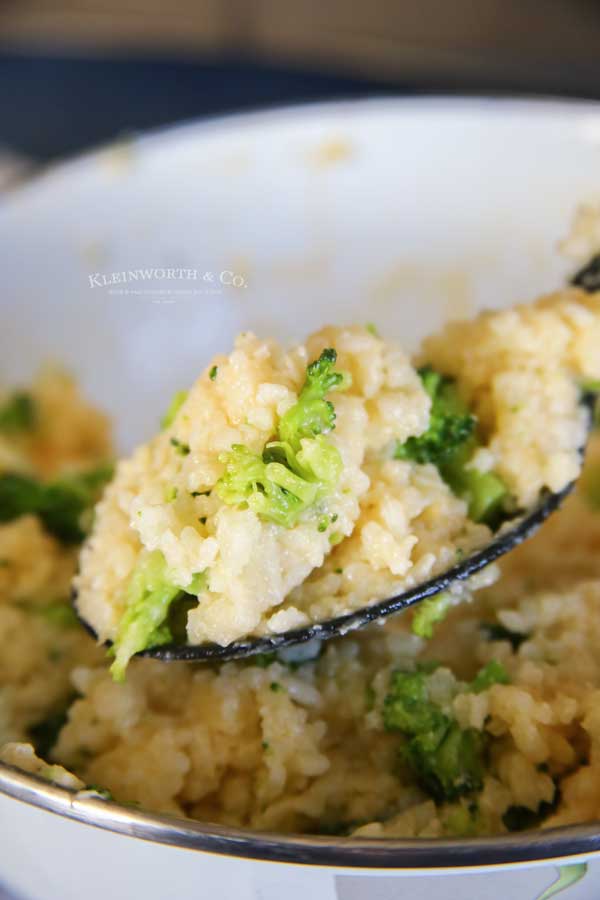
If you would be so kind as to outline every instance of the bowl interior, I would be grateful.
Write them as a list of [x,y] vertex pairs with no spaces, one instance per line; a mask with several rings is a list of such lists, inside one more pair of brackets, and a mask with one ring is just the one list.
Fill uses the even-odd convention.
[[[523,300],[561,284],[570,266],[556,251],[578,204],[598,196],[600,185],[600,108],[591,104],[431,99],[323,104],[186,125],[115,145],[47,172],[1,202],[0,225],[4,284],[0,297],[3,381],[27,380],[37,365],[55,359],[75,372],[90,395],[114,417],[119,446],[124,451],[153,431],[174,390],[187,386],[215,353],[229,348],[236,333],[250,329],[291,341],[326,323],[370,323],[410,347],[444,319]],[[486,863],[585,852],[596,846],[595,829],[585,826],[547,839],[491,839],[484,854]],[[56,789],[42,786],[29,777],[5,771],[0,777],[0,789],[69,816],[102,821],[108,828],[129,830],[133,814],[99,814],[96,800],[84,815]],[[473,857],[457,856],[456,842],[426,848],[427,865],[477,864],[478,843],[469,841]],[[207,830],[197,823],[181,829],[165,824],[171,842],[205,847]],[[305,861],[330,861],[334,840],[302,839],[298,845]],[[342,851],[366,865],[394,864],[371,843]],[[253,856],[252,845],[237,838],[224,849]],[[138,813],[154,838],[163,826],[156,818]],[[287,837],[268,858],[292,858]],[[391,842],[396,850],[411,858],[406,842]]]
[[370,322],[408,346],[445,318],[524,299],[559,284],[568,266],[556,253],[557,240],[566,233],[575,206],[598,191],[600,183],[600,114],[594,105],[433,99],[323,104],[186,125],[114,146],[54,169],[8,199],[0,206],[0,245],[3,249],[3,290],[0,298],[3,338],[2,379],[26,379],[38,363],[55,358],[75,371],[93,397],[115,417],[120,446],[124,449],[151,433],[172,392],[190,382],[216,352],[228,349],[236,332],[249,329],[291,341],[326,322]]

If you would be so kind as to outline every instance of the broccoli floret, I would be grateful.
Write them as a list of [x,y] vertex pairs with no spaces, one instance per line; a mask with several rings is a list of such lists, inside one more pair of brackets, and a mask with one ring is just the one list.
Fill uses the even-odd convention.
[[409,765],[422,787],[438,801],[452,801],[461,796],[481,789],[483,780],[485,741],[485,736],[474,729],[461,729],[457,722],[445,714],[429,697],[426,673],[417,671],[412,673],[400,672],[393,673],[389,692],[384,701],[383,718],[386,729],[404,734],[407,739],[401,750],[402,757]]
[[88,530],[90,513],[101,494],[104,485],[111,479],[113,472],[113,465],[105,464],[87,472],[66,477],[44,486],[41,505],[38,513],[47,531],[66,543],[77,543],[83,540]]
[[37,513],[41,506],[44,490],[40,482],[30,477],[18,474],[7,473],[0,475],[0,522],[9,522],[23,515]]
[[161,427],[164,431],[171,426],[174,421],[179,410],[187,398],[188,394],[187,390],[178,390],[173,396],[167,411],[161,421]]
[[334,348],[328,348],[321,353],[320,357],[308,366],[306,380],[295,404],[281,417],[278,428],[279,440],[288,444],[295,452],[300,449],[302,439],[330,432],[335,426],[335,410],[333,404],[324,397],[331,391],[347,389],[351,383],[349,374],[333,370],[338,357]]
[[429,427],[423,435],[410,437],[404,444],[397,443],[394,452],[394,458],[412,460],[420,464],[431,463],[438,467],[442,476],[453,492],[468,503],[470,519],[495,527],[499,522],[508,498],[508,490],[501,478],[494,472],[481,472],[467,466],[478,445],[476,434],[476,418],[471,414],[459,395],[453,380],[437,372],[428,365],[418,370],[424,388],[432,400]]
[[448,726],[435,732],[416,735],[405,746],[405,756],[422,787],[438,802],[452,801],[463,795],[481,790],[483,783],[483,753],[485,746],[485,737],[474,729],[462,730],[456,721],[448,720]]
[[174,584],[167,567],[164,557],[160,551],[154,551],[141,558],[129,579],[126,598],[126,610],[120,623],[117,636],[109,652],[116,658],[110,670],[116,682],[124,680],[126,667],[134,653],[175,640],[179,642],[185,642],[188,611],[198,605],[197,595],[207,586],[207,572],[196,573],[185,590]]
[[297,475],[289,468],[279,462],[265,463],[261,455],[254,453],[243,445],[234,445],[228,453],[222,455],[221,460],[225,465],[225,472],[217,486],[217,493],[222,500],[231,505],[245,505],[256,512],[261,518],[286,527],[293,527],[301,513],[315,502],[319,489],[318,483],[312,483]]
[[422,435],[410,437],[404,444],[397,444],[394,455],[398,459],[409,459],[421,464],[430,463],[438,466],[452,458],[458,448],[462,446],[474,432],[476,424],[475,416],[471,415],[459,396],[453,380],[437,373],[430,367],[424,367],[418,371],[425,390],[431,398],[430,419],[428,429]]
[[160,551],[154,551],[141,557],[128,583],[125,612],[119,624],[118,632],[110,652],[115,658],[110,670],[115,681],[124,681],[126,668],[132,656],[150,647],[171,641],[171,632],[164,626],[172,602],[183,593],[181,588],[174,584],[167,568],[164,557]]
[[413,633],[420,637],[427,639],[432,638],[435,625],[443,621],[452,605],[452,595],[446,591],[422,601],[416,610],[412,622],[412,629]]
[[453,492],[467,502],[468,506],[469,517],[476,522],[482,522],[496,528],[500,522],[509,500],[509,493],[506,484],[494,471],[484,472],[467,466],[476,446],[474,442],[469,442],[454,458],[442,466],[440,470],[443,477]]
[[386,730],[399,731],[411,735],[438,731],[439,727],[444,727],[447,721],[446,717],[436,705],[430,702],[427,687],[427,675],[423,672],[405,672],[397,671],[392,674],[390,689],[384,700],[383,713],[383,719]]
[[262,518],[287,528],[294,526],[301,514],[334,487],[341,475],[342,461],[339,451],[326,439],[325,433],[335,428],[335,412],[332,404],[324,398],[325,393],[333,389],[341,390],[349,385],[349,376],[332,370],[337,357],[335,350],[329,349],[307,368],[307,378],[296,403],[282,417],[278,425],[277,440],[267,443],[262,453],[254,452],[244,445],[234,444],[230,451],[221,455],[220,460],[224,465],[225,471],[216,488],[218,495],[225,503],[250,508]]
[[98,499],[103,485],[111,478],[113,469],[111,465],[105,464],[87,472],[70,476],[48,483],[44,483],[32,477],[19,474],[7,473],[0,476],[0,522],[7,522],[26,514],[38,515],[46,530],[64,543],[79,543],[85,536],[87,529],[85,519]]
[[504,666],[498,660],[491,660],[478,673],[469,686],[469,691],[475,693],[480,693],[489,688],[495,684],[509,684],[509,677]]
[[18,391],[14,393],[0,409],[0,432],[13,433],[27,431],[31,430],[35,424],[35,407],[33,399],[30,394]]
[[[261,455],[242,445],[235,445],[219,458],[225,470],[216,487],[218,495],[225,503],[252,509],[262,518],[288,528],[296,523],[300,515],[335,485],[341,473],[342,460],[338,450],[324,437],[335,425],[335,414],[332,404],[324,399],[324,394],[333,389],[341,389],[349,384],[349,377],[332,370],[337,357],[334,350],[325,350],[317,361],[308,366],[306,382],[296,402],[280,420],[276,441],[267,443]],[[111,668],[115,680],[122,680],[129,660],[135,653],[171,639],[171,631],[166,623],[170,608],[183,592],[173,583],[161,553],[152,553],[142,559],[131,577],[125,610],[113,648],[115,660]],[[171,442],[179,452],[189,453],[188,447],[172,437]],[[194,592],[202,588],[195,583],[189,588]]]

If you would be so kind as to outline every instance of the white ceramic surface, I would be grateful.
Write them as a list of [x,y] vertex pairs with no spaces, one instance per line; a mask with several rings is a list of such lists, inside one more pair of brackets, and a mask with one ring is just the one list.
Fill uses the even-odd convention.
[[[145,842],[86,826],[7,799],[0,794],[0,825],[2,836],[0,859],[2,875],[21,895],[19,900],[169,900],[305,900],[417,900],[523,900],[542,900],[543,892],[559,879],[559,871],[556,865],[445,872],[437,873],[340,869],[329,867],[297,866],[237,859]],[[600,861],[589,864],[587,874],[570,888],[567,900],[596,900],[600,883]]]
[[[122,450],[150,434],[174,389],[185,386],[217,350],[227,349],[238,330],[251,329],[291,340],[326,322],[374,322],[382,331],[411,344],[441,319],[524,299],[560,284],[570,267],[556,253],[557,240],[567,232],[574,209],[582,201],[600,195],[600,108],[591,104],[423,99],[326,104],[185,125],[81,158],[41,176],[0,203],[0,377],[26,381],[34,367],[49,358],[63,361],[80,376],[87,391],[115,417]],[[261,900],[310,894],[317,900],[383,900],[400,895],[394,873],[336,875],[333,870],[235,860],[138,841],[65,820],[0,795],[0,877],[36,900],[143,897],[148,900],[186,895]],[[412,878],[402,889],[411,898],[512,896],[532,900],[555,878],[550,870],[531,869],[487,874],[485,884],[463,874]],[[587,877],[570,888],[569,900],[593,896],[600,874],[593,866]],[[167,269],[196,271],[172,279]]]

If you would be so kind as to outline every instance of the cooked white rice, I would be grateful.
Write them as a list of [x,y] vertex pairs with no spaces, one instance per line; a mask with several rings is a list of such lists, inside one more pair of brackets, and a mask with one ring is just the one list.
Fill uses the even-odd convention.
[[[0,736],[2,761],[77,789],[92,784],[109,790],[117,800],[213,822],[281,831],[335,831],[372,836],[424,836],[503,832],[522,811],[542,815],[545,827],[600,817],[600,520],[594,485],[600,485],[600,438],[594,438],[581,488],[533,539],[502,562],[500,579],[451,611],[429,642],[412,634],[410,613],[327,644],[309,660],[265,659],[212,666],[132,660],[124,685],[113,682],[104,655],[81,630],[65,628],[38,613],[67,591],[75,554],[47,535],[33,516],[0,527],[0,639],[14,651],[0,663]],[[208,401],[210,381],[205,374],[190,394],[173,427],[193,452],[174,461],[167,452],[168,432],[123,464],[99,509],[94,541],[103,541],[109,557],[104,574],[98,542],[89,546],[79,587],[90,586],[94,552],[94,590],[116,589],[130,573],[142,539],[150,540],[151,530],[132,528],[133,511],[158,506],[156,522],[168,521],[176,538],[189,526],[187,507],[170,512],[146,475],[183,485],[213,484],[218,472],[214,454],[232,440],[265,442],[280,404],[289,403],[299,386],[305,364],[324,346],[336,345],[342,367],[353,367],[354,393],[335,398],[339,418],[335,438],[357,484],[351,507],[339,498],[340,514],[352,534],[325,557],[322,544],[302,561],[303,579],[280,609],[300,608],[313,617],[363,604],[401,579],[425,577],[431,570],[428,553],[448,561],[465,521],[465,510],[432,468],[397,460],[378,460],[376,452],[398,432],[393,404],[414,410],[405,436],[425,427],[427,404],[413,370],[403,358],[363,331],[327,332],[289,356],[248,336],[228,360],[217,360],[224,377],[234,358],[250,385],[236,412],[223,397]],[[531,485],[560,487],[576,473],[581,426],[572,374],[598,377],[600,361],[588,339],[591,332],[599,343],[600,299],[568,290],[528,310],[490,315],[460,331],[450,328],[451,354],[442,339],[429,341],[424,352],[429,361],[458,378],[484,426],[487,440],[484,466],[491,456],[523,503],[532,496]],[[385,728],[382,714],[393,670],[411,671],[429,659],[440,663],[428,678],[429,697],[462,728],[487,736],[488,748],[481,790],[449,802],[435,802],[398,756],[406,738]],[[77,404],[86,435],[89,463],[106,456],[103,420],[73,396],[56,413],[77,428],[69,407]],[[44,761],[26,743],[33,727],[62,708],[69,717]],[[476,693],[470,681],[490,659],[502,663],[510,680]],[[46,464],[9,439],[3,456],[31,471],[45,472]],[[227,438],[201,436],[204,428],[228,418]],[[210,517],[239,510],[213,509],[206,503],[192,512]],[[198,563],[182,554],[172,564],[194,572]],[[105,603],[103,615],[107,630],[113,621],[113,603]],[[372,373],[399,372],[387,386]],[[196,550],[215,539],[216,532],[200,536]],[[242,409],[259,417],[248,426]],[[367,362],[376,352],[387,366]],[[489,369],[494,353],[503,366]],[[571,374],[555,380],[565,365]],[[51,467],[61,471],[58,452]]]

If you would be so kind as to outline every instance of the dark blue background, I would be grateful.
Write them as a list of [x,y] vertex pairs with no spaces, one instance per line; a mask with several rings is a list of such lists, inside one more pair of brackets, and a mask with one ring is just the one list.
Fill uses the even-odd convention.
[[530,93],[535,92],[600,97],[600,64],[584,65],[576,71],[558,56],[553,65],[537,67],[518,59],[507,60],[501,69],[481,66],[478,74],[465,75],[449,70],[445,76],[423,73],[417,82],[409,78],[381,81],[346,74],[272,65],[251,59],[231,56],[206,57],[192,61],[131,57],[99,58],[54,53],[50,55],[42,50],[18,52],[0,48],[0,143],[44,161],[77,151],[128,132],[218,113],[321,99],[383,94],[446,93]]
[[397,86],[344,76],[282,68],[225,58],[194,63],[162,61],[114,59],[94,59],[0,54],[0,143],[43,160],[74,152],[128,131],[150,128],[179,120],[224,112],[324,98],[398,92]]

